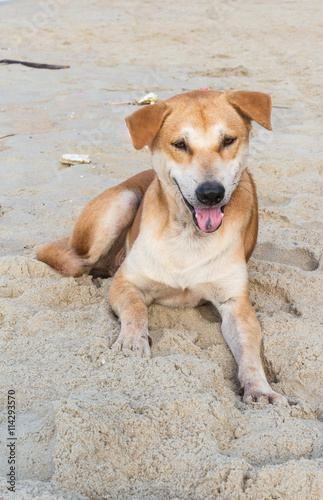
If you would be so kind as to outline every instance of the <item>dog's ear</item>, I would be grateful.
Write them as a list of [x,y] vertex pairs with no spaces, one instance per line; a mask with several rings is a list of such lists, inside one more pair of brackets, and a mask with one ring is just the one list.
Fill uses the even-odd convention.
[[258,92],[246,91],[226,91],[225,96],[229,103],[235,107],[241,112],[268,130],[272,130],[271,122],[270,120],[272,107],[270,95]]
[[132,139],[133,144],[136,149],[141,149],[146,145],[150,145],[158,133],[166,117],[170,112],[170,106],[163,101],[160,101],[153,105],[148,105],[138,110],[125,119]]

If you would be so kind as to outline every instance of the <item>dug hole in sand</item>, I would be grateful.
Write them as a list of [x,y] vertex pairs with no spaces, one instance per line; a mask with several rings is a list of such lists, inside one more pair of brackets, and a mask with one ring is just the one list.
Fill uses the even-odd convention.
[[[323,498],[323,410],[322,307],[321,184],[322,76],[320,56],[320,2],[269,2],[165,2],[161,5],[136,1],[115,5],[101,1],[58,2],[51,16],[30,0],[0,5],[0,17],[6,20],[0,33],[1,56],[14,59],[68,65],[72,68],[56,71],[1,65],[1,126],[0,143],[1,167],[0,331],[1,343],[0,498],[39,499],[178,499],[307,500]],[[290,407],[241,404],[238,394],[237,367],[220,331],[220,319],[211,306],[182,310],[151,306],[149,321],[153,344],[151,360],[114,355],[110,349],[121,327],[106,302],[111,279],[65,278],[34,258],[37,245],[68,234],[86,201],[129,176],[149,167],[149,152],[133,150],[123,118],[138,108],[108,104],[133,100],[151,90],[163,98],[203,86],[212,89],[256,90],[270,93],[274,102],[272,134],[255,125],[251,137],[249,167],[257,183],[260,211],[260,230],[257,247],[249,265],[251,297],[263,330],[262,358],[271,387],[288,398]],[[15,494],[7,491],[7,390],[16,390],[17,481]],[[89,154],[92,163],[67,167],[60,164],[62,154]]]

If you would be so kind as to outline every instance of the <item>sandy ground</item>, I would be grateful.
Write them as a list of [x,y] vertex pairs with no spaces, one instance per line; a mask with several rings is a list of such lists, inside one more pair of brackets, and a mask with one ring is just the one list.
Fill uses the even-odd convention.
[[[323,499],[322,308],[322,249],[320,242],[322,227],[322,149],[322,5],[321,1],[169,1],[154,4],[147,1],[112,1],[27,0],[0,4],[0,57],[55,64],[70,64],[70,69],[55,71],[0,65],[1,245],[0,251],[1,359],[0,498],[10,498],[6,487],[7,391],[13,388],[17,394],[17,491],[12,498],[31,499],[231,499]],[[120,329],[106,302],[110,280],[66,279],[35,259],[35,246],[68,233],[85,203],[106,188],[150,165],[148,151],[134,152],[123,120],[134,108],[108,104],[142,96],[147,91],[155,91],[161,99],[200,86],[215,89],[246,89],[270,92],[274,101],[272,134],[255,125],[251,145],[250,167],[258,186],[260,206],[260,240],[250,264],[251,294],[263,331],[263,360],[272,388],[288,396],[289,408],[242,404],[237,393],[236,365],[221,335],[218,315],[208,307],[183,311],[154,306],[150,308],[150,324],[154,356],[146,361],[114,355],[109,349]],[[65,153],[89,153],[92,165],[63,167],[59,157]]]

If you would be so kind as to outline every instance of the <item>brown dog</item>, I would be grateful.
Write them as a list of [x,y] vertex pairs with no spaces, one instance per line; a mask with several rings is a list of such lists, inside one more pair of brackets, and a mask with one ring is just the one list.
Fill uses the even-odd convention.
[[257,198],[254,182],[246,167],[251,119],[270,130],[271,99],[269,95],[255,92],[240,91],[236,92],[192,91],[138,110],[126,120],[135,149],[151,147],[153,169],[143,172],[106,191],[87,204],[78,220],[71,237],[51,243],[41,248],[36,257],[68,276],[78,276],[84,273],[115,275],[108,296],[112,307],[121,319],[121,332],[113,347],[146,355],[150,355],[147,306],[154,301],[173,307],[194,307],[206,300],[213,303],[222,316],[222,332],[239,366],[239,377],[245,402],[286,403],[286,399],[272,390],[266,379],[260,356],[260,328],[249,298],[247,263],[256,243],[258,225]]

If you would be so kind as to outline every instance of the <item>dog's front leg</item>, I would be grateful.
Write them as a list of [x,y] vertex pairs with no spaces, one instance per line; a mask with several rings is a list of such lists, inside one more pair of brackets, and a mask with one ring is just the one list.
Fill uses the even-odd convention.
[[243,395],[243,401],[247,403],[254,402],[276,404],[278,403],[287,404],[286,398],[272,390],[266,378],[263,368],[260,353],[261,339],[260,330],[260,326],[253,308],[251,304],[248,292],[244,292],[241,296],[232,298],[217,306],[222,317],[222,333],[232,352],[238,364],[238,377],[241,384],[241,388]]
[[139,355],[150,356],[150,349],[149,342],[150,338],[148,332],[148,311],[147,306],[135,285],[126,279],[123,275],[121,265],[114,278],[109,293],[109,301],[114,312],[119,316],[121,323],[121,331],[116,341],[113,346],[113,349],[120,350],[130,353],[132,352]]

